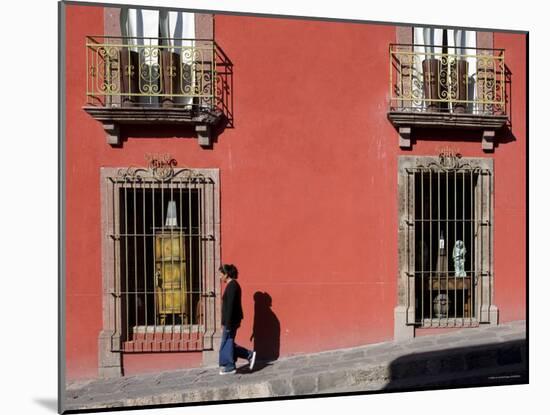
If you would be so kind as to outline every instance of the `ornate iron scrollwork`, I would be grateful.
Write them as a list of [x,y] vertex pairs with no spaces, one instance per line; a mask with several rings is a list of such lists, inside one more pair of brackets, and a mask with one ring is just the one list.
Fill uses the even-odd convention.
[[170,154],[153,154],[149,153],[144,156],[148,163],[148,167],[138,167],[132,166],[125,169],[118,170],[116,179],[127,182],[140,182],[153,179],[162,182],[168,182],[174,179],[183,180],[189,182],[208,183],[212,183],[212,179],[193,169],[185,168],[174,171],[178,163]]
[[173,178],[175,174],[174,169],[177,165],[177,161],[170,156],[170,154],[146,154],[145,157],[148,163],[148,167],[129,167],[126,169],[122,169],[117,172],[117,177],[122,180],[130,182],[138,182],[142,181],[147,177],[151,177],[162,182],[167,181]]
[[462,155],[451,148],[447,147],[442,149],[439,155],[439,167],[444,170],[451,170],[459,168],[459,163]]
[[424,168],[443,171],[470,170],[479,170],[479,167],[473,166],[468,162],[461,163],[462,156],[457,150],[449,147],[440,148],[440,152],[438,156],[437,161],[433,161],[425,165],[418,163],[417,166],[419,168]]
[[[506,113],[506,70],[503,51],[499,49],[468,48],[469,53],[465,55],[460,48],[447,47],[449,53],[433,52],[433,47],[442,50],[441,45],[399,45],[391,44],[390,49],[390,106],[392,110],[424,112],[434,104],[438,111],[463,112],[478,114],[502,115]],[[429,71],[421,65],[426,61],[438,62]],[[434,82],[433,90],[424,90],[425,85]],[[424,52],[428,48],[432,48],[432,52]]]
[[160,181],[166,181],[171,179],[174,175],[174,169],[177,165],[177,161],[172,158],[170,154],[154,155],[156,154],[146,154],[145,158],[148,162],[149,169],[151,170],[153,177]]

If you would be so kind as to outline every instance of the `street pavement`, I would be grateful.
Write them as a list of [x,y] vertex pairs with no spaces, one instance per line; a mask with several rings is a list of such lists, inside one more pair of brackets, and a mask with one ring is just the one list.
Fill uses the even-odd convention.
[[492,327],[488,326],[463,329],[443,334],[427,335],[404,341],[394,341],[326,352],[281,358],[273,362],[257,361],[255,369],[251,372],[247,363],[239,367],[236,374],[220,376],[218,367],[198,368],[122,377],[114,379],[97,379],[67,383],[64,410],[96,410],[114,408],[224,401],[293,396],[319,395],[388,390],[398,390],[527,383],[527,363],[526,326],[525,321],[517,321]]

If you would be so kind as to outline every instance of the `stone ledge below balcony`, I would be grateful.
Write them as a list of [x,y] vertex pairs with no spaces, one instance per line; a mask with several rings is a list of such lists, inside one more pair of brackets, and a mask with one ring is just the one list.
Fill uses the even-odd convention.
[[494,143],[497,138],[495,133],[506,125],[508,119],[508,115],[496,115],[461,113],[435,112],[419,112],[389,111],[387,114],[388,119],[399,132],[400,136],[399,145],[402,148],[411,148],[411,137],[412,129],[423,129],[430,128],[453,129],[478,130],[482,131],[481,139],[483,151],[492,151],[494,148]]
[[190,109],[173,107],[169,108],[145,107],[141,106],[131,107],[114,107],[84,106],[83,109],[91,116],[102,123],[106,134],[107,143],[113,146],[121,146],[120,125],[160,124],[167,125],[174,125],[194,127],[198,137],[199,145],[206,147],[212,145],[213,132],[214,128],[220,124],[225,116],[221,110],[217,109]]
[[509,118],[505,115],[493,115],[462,113],[432,112],[416,112],[390,111],[387,115],[389,119],[395,127],[406,126],[428,128],[456,128],[479,129],[498,129],[503,127]]

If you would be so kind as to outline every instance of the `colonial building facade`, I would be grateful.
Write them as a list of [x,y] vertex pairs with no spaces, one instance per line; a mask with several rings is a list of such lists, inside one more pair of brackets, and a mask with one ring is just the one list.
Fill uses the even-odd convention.
[[65,337],[67,379],[106,377],[216,364],[220,337],[221,289],[216,270],[222,262],[236,264],[243,293],[244,320],[237,340],[267,361],[290,355],[334,349],[526,319],[526,34],[516,33],[260,17],[68,4],[64,6],[66,77],[63,185],[65,193]]

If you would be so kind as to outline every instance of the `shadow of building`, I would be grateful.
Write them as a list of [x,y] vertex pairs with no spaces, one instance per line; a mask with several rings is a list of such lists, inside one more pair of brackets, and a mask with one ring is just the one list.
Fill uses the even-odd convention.
[[388,373],[388,382],[384,389],[388,391],[405,391],[439,389],[520,384],[528,384],[527,348],[525,339],[505,342],[493,343],[475,346],[462,347],[423,353],[414,353],[400,357],[391,362]]

